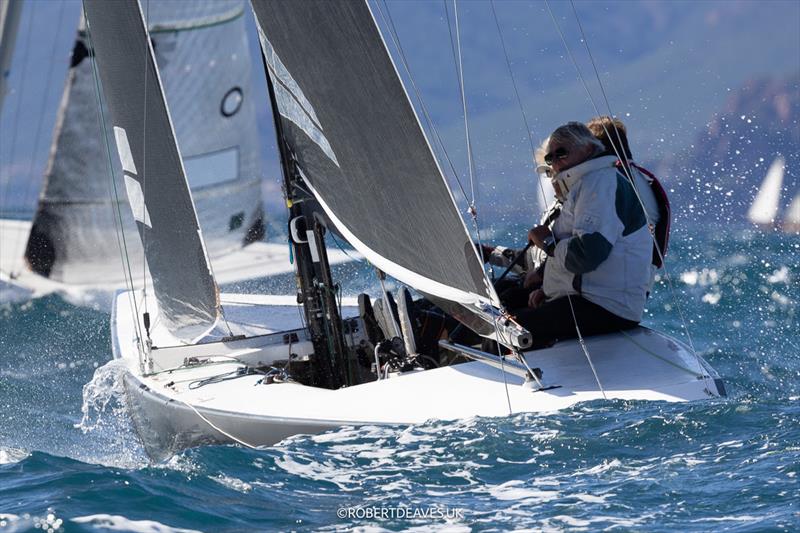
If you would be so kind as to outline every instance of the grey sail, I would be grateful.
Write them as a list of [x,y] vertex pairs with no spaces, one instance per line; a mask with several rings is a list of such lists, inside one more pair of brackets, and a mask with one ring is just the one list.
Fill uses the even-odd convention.
[[285,138],[296,158],[302,176],[340,233],[380,270],[425,293],[462,304],[497,303],[493,288],[486,283],[483,268],[369,9],[363,1],[337,2],[252,0],[267,67],[274,89]]
[[93,46],[100,80],[109,111],[129,202],[140,234],[159,307],[159,316],[169,331],[183,339],[192,339],[214,325],[219,314],[218,290],[212,275],[161,84],[145,23],[137,0],[106,2],[102,0],[85,0],[84,6],[88,29]]
[[[251,91],[251,59],[246,41],[243,0],[196,0],[176,2],[152,0],[148,2],[146,16],[166,96],[172,110],[173,122],[211,261],[263,236],[259,159],[254,106]],[[43,187],[26,250],[26,259],[33,272],[67,284],[123,283],[123,275],[114,216],[118,206],[112,198],[107,148],[100,126],[92,47],[81,24],[73,51],[58,116]],[[128,256],[134,276],[141,279],[143,253],[126,205],[122,225],[127,236]],[[120,201],[125,202],[120,162],[114,157],[113,168]],[[105,130],[113,131],[108,123]]]

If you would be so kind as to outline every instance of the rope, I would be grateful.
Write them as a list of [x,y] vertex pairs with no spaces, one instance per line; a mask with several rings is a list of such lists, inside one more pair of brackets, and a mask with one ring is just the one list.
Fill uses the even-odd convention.
[[215,430],[237,443],[249,449],[258,450],[259,447],[248,443],[236,437],[222,429],[216,425],[203,415],[191,404],[179,397],[175,398],[188,407],[202,420]]
[[580,330],[570,295],[568,293],[567,297],[577,334],[579,343],[591,369],[597,384],[602,394],[604,399],[608,400],[604,389],[594,366],[590,355]]

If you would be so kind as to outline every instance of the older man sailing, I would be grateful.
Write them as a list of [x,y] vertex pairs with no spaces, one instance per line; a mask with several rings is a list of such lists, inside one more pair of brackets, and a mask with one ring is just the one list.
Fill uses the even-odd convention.
[[640,322],[649,286],[652,243],[644,211],[630,182],[616,167],[617,157],[603,154],[606,148],[583,123],[571,122],[556,129],[548,140],[545,162],[552,170],[554,183],[565,197],[561,212],[551,227],[540,225],[529,231],[529,239],[548,254],[542,288],[530,294],[529,307],[512,310],[520,324],[533,333],[535,346],[545,346],[557,340],[577,337],[576,324],[584,336],[631,328]]

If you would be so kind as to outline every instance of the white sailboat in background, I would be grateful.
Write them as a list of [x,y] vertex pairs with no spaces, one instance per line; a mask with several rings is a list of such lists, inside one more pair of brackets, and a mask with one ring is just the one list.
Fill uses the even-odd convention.
[[762,227],[771,227],[776,221],[776,217],[778,213],[782,190],[785,164],[783,157],[778,156],[771,164],[765,177],[747,213],[747,219],[751,222]]
[[[251,61],[244,25],[245,5],[242,0],[195,0],[188,2],[149,1],[148,24],[167,99],[172,102],[175,131],[182,148],[184,162],[210,259],[219,283],[229,283],[292,271],[287,245],[265,243],[261,193],[262,178],[251,78]],[[109,308],[114,291],[127,286],[141,287],[147,276],[142,249],[129,210],[119,213],[111,186],[121,195],[126,186],[117,159],[108,160],[107,143],[98,127],[98,97],[95,84],[93,51],[81,19],[55,125],[52,146],[36,213],[32,221],[0,220],[0,301],[19,300],[56,291],[77,305],[89,304]],[[121,267],[119,240],[123,237],[127,251],[124,271]],[[334,253],[331,261],[347,261],[343,253]],[[109,174],[119,178],[111,185]]]
[[781,156],[777,156],[769,168],[747,213],[747,219],[752,223],[763,229],[780,229],[787,233],[795,233],[800,232],[800,191],[796,194],[788,208],[784,212],[783,217],[779,216],[780,209],[783,196],[783,185],[785,170],[785,159]]
[[800,233],[800,191],[795,196],[792,202],[786,211],[782,227],[785,232],[790,233]]
[[[127,188],[153,281],[152,292],[119,292],[112,311],[113,355],[125,364],[126,396],[135,425],[149,453],[157,459],[198,444],[236,442],[248,446],[271,445],[288,436],[352,424],[409,424],[429,420],[553,411],[584,401],[605,398],[683,401],[724,395],[722,380],[701,358],[673,338],[645,328],[585,340],[595,368],[590,367],[578,342],[569,340],[547,349],[523,353],[531,337],[504,314],[366,2],[252,1],[260,36],[283,171],[298,284],[297,295],[282,297],[219,294],[204,242],[143,17],[137,1],[112,2],[85,0],[86,14]],[[338,287],[331,279],[324,239],[326,220],[377,268],[428,296],[486,337],[496,338],[515,353],[505,358],[445,342],[441,346],[460,355],[462,362],[425,370],[418,354],[404,351],[402,339],[376,339],[354,313],[353,301],[341,301]]]

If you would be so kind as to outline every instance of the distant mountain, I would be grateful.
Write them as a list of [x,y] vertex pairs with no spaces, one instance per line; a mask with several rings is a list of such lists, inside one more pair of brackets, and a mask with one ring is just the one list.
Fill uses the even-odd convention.
[[779,79],[768,77],[750,80],[731,94],[722,110],[716,113],[691,146],[668,167],[659,169],[663,175],[672,177],[668,184],[674,189],[674,201],[682,214],[695,218],[713,219],[724,223],[745,224],[745,215],[770,165],[779,154],[786,160],[781,213],[800,190],[800,72],[787,78]]

